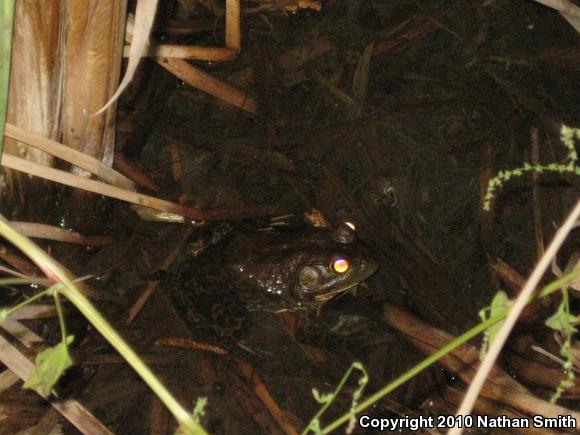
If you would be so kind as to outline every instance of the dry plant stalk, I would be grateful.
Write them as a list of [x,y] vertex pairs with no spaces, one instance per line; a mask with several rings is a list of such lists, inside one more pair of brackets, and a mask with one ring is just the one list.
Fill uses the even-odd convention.
[[[62,121],[63,144],[101,160],[108,166],[112,166],[115,132],[115,112],[114,108],[108,110],[103,116],[91,116],[105,104],[114,93],[119,80],[126,12],[126,0],[92,0],[88,1],[68,1],[63,36],[65,41],[64,62],[63,116]],[[74,169],[75,172],[88,176],[83,170]]]
[[[55,0],[46,0],[42,2],[31,0],[21,0],[16,2],[12,62],[7,121],[36,134],[53,139],[57,138],[59,130],[59,114],[61,90],[60,82],[61,64],[59,57],[62,2]],[[21,156],[45,165],[51,165],[52,157],[38,149],[30,148],[17,140],[9,139],[5,141],[5,152]],[[16,186],[18,176],[9,171],[8,181],[10,186]]]
[[[193,46],[166,44],[158,45],[151,48],[147,55],[153,57],[168,57],[192,60],[199,60],[219,62],[224,61],[230,61],[235,59],[239,55],[239,51],[232,48],[216,47]],[[124,50],[124,57],[128,57],[130,48],[126,46]]]
[[226,32],[225,39],[226,47],[234,49],[238,51],[241,49],[240,12],[240,0],[226,0]]
[[71,148],[65,146],[55,141],[44,138],[7,123],[5,130],[6,136],[22,142],[53,156],[57,157],[86,170],[115,186],[131,190],[135,189],[134,183],[123,175],[105,165],[99,160]]
[[178,78],[191,86],[218,98],[244,110],[253,114],[257,114],[257,104],[256,100],[245,92],[226,83],[216,79],[204,71],[180,59],[167,58],[155,59],[160,65]]
[[20,381],[20,379],[15,373],[8,369],[7,369],[0,373],[0,394],[7,390]]
[[[10,124],[6,124],[6,135],[21,140],[86,170],[114,184],[112,185],[84,178],[7,154],[3,155],[1,163],[6,167],[38,177],[106,196],[115,198],[153,209],[189,217],[199,221],[203,220],[203,213],[197,209],[189,208],[167,201],[135,192],[133,182],[113,169],[107,167],[99,161],[78,151],[69,148],[57,142],[46,139],[22,130]],[[90,244],[103,242],[98,240],[83,238],[84,241]],[[72,243],[83,243],[77,238],[67,238]],[[52,237],[62,237],[57,234]]]
[[100,182],[71,174],[67,172],[37,164],[8,154],[4,154],[1,162],[3,166],[66,185],[143,206],[188,217],[197,221],[204,221],[204,214],[199,210],[194,208],[182,206],[178,204],[132,191],[113,186]]
[[157,7],[157,0],[141,0],[137,3],[135,15],[134,36],[129,52],[129,59],[125,75],[114,94],[107,102],[104,106],[99,109],[96,115],[100,115],[115,102],[131,82],[137,70],[139,64],[142,57],[146,56],[149,50],[150,38],[155,18]]
[[[179,58],[167,57],[156,57],[155,60],[164,68],[179,79],[191,86],[253,114],[257,113],[257,103],[254,98],[245,92],[217,79],[200,69]],[[232,56],[232,51],[221,51],[225,50],[231,50],[237,55],[241,46],[240,17],[240,0],[226,0],[226,48],[210,48],[193,47],[181,48],[182,52],[177,54],[184,54],[183,51],[200,55],[204,53],[213,56],[221,55]],[[127,42],[132,43],[134,28],[133,18],[129,17],[125,37]],[[164,51],[170,51],[175,49],[165,48]],[[213,60],[200,58],[200,60]]]

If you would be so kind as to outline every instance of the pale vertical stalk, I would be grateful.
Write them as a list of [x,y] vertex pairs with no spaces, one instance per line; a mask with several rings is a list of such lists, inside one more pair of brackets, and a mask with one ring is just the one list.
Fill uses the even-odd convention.
[[[44,0],[40,2],[33,0],[20,0],[15,3],[12,51],[14,55],[12,60],[7,121],[25,130],[50,139],[57,139],[59,130],[60,86],[61,63],[59,58],[60,42],[61,8],[59,0]],[[7,139],[5,151],[44,165],[50,165],[53,158],[42,151],[30,147],[17,140]]]
[[[64,65],[62,113],[62,142],[68,146],[103,161],[106,165],[112,166],[114,150],[116,107],[111,107],[104,116],[91,116],[104,105],[115,92],[118,85],[123,49],[123,38],[126,14],[126,0],[103,0],[86,2],[86,0],[67,0],[65,6],[63,31],[64,49]],[[75,167],[76,174],[89,176],[84,170]]]

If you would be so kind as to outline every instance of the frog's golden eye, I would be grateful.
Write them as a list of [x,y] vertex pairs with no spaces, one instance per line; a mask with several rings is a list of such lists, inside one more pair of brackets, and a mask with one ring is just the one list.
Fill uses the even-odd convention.
[[354,231],[356,231],[356,226],[353,222],[347,221],[345,221],[344,224],[351,228]]
[[322,277],[319,270],[315,267],[309,266],[305,266],[299,271],[299,275],[298,277],[301,284],[306,287],[310,289],[316,288],[320,286],[322,281]]
[[345,257],[343,257],[339,256],[334,258],[331,265],[333,271],[337,273],[338,274],[343,274],[349,271],[350,269],[350,261]]

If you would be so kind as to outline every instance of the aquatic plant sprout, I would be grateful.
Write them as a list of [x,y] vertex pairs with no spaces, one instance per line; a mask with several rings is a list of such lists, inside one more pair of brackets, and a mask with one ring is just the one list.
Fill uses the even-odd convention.
[[353,362],[345,374],[336,388],[332,393],[325,394],[321,394],[317,389],[313,388],[312,391],[315,400],[323,406],[312,419],[302,433],[302,435],[307,435],[310,431],[318,435],[323,433],[320,423],[320,417],[330,406],[341,392],[347,381],[354,370],[360,371],[361,375],[358,381],[358,387],[353,394],[351,402],[351,406],[348,415],[349,424],[347,428],[346,433],[350,434],[354,429],[356,422],[356,408],[365,388],[369,381],[369,377],[367,372],[363,365],[359,362]]
[[580,176],[580,168],[577,164],[578,156],[574,144],[575,140],[580,140],[580,129],[568,127],[563,124],[560,131],[560,138],[563,144],[568,151],[565,163],[551,163],[546,165],[525,163],[523,166],[509,170],[500,170],[495,178],[490,179],[484,200],[483,209],[490,212],[491,206],[491,202],[495,197],[495,191],[508,181],[513,177],[519,177],[528,172],[534,172],[540,174],[547,172],[554,172],[562,174],[566,173]]

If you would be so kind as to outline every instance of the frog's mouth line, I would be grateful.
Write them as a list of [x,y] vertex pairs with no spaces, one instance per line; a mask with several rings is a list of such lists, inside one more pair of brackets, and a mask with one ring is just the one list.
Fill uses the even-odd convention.
[[333,290],[334,291],[323,293],[325,294],[316,295],[313,300],[317,303],[323,303],[328,301],[333,298],[337,295],[341,293],[343,293],[359,284],[357,283],[359,282],[354,282],[350,284]]

